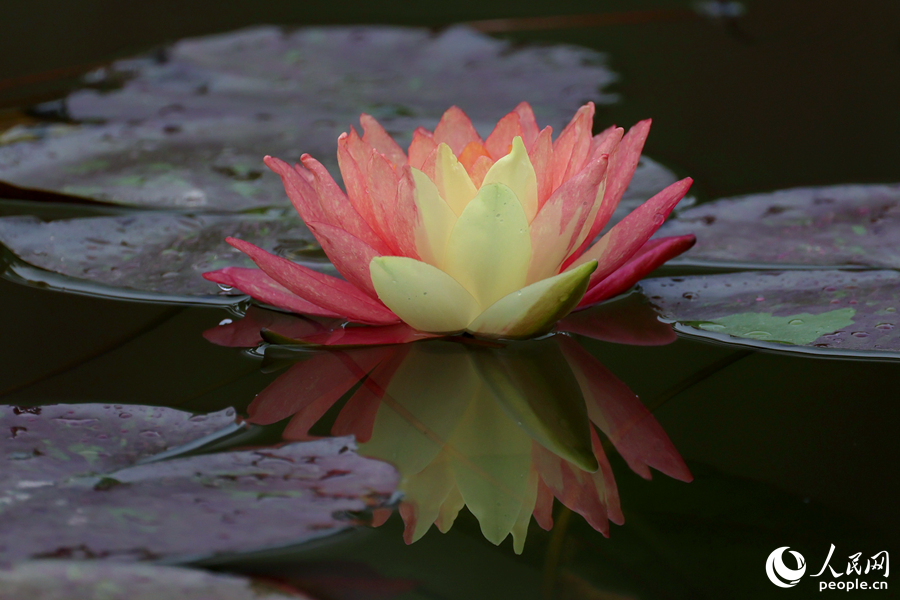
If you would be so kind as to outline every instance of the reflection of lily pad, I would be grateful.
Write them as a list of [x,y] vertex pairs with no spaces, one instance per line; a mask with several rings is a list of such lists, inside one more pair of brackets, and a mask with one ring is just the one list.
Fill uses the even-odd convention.
[[189,413],[168,408],[143,406],[86,404],[82,405],[55,405],[39,407],[0,407],[0,427],[6,434],[0,441],[0,455],[4,460],[4,468],[0,475],[0,494],[14,495],[23,491],[46,486],[69,477],[95,475],[116,470],[178,447],[201,444],[234,431],[235,412],[230,409],[206,415],[193,416]]
[[313,268],[326,271],[333,269],[307,229],[297,217],[265,216],[190,216],[160,213],[137,213],[129,216],[86,218],[42,222],[32,217],[0,217],[0,240],[16,257],[7,268],[12,277],[64,289],[117,297],[143,297],[163,299],[234,302],[234,297],[223,296],[215,285],[201,278],[201,273],[227,266],[253,266],[251,262],[224,242],[225,236],[241,237]]
[[814,348],[825,352],[851,355],[860,354],[882,356],[889,352],[900,353],[900,273],[892,271],[802,271],[752,272],[715,275],[650,279],[641,282],[641,288],[664,318],[677,321],[682,331],[726,341],[765,346],[774,342],[779,349],[805,351]]
[[92,561],[41,560],[25,562],[6,569],[0,569],[0,584],[5,600],[58,600],[63,597],[74,598],[113,600],[155,600],[168,599],[189,600],[283,600],[310,598],[300,593],[286,593],[283,588],[277,590],[246,578],[191,569],[153,565],[108,563]]
[[900,184],[888,185],[850,185],[816,188],[799,188],[717,201],[681,212],[659,230],[659,235],[680,235],[693,232],[697,237],[697,245],[676,261],[684,264],[711,263],[793,266],[834,266],[853,265],[900,269]]

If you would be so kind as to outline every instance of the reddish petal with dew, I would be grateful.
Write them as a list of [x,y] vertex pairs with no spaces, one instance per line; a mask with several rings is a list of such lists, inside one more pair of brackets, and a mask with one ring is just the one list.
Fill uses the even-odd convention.
[[326,217],[325,222],[341,228],[383,253],[387,253],[391,250],[353,206],[349,199],[339,187],[321,163],[306,153],[301,158],[303,167],[298,166],[297,169],[305,168],[312,176],[312,183],[318,195],[319,202]]
[[669,186],[638,207],[617,224],[579,258],[573,265],[577,265],[593,259],[598,261],[598,267],[591,276],[589,289],[624,265],[644,244],[662,224],[675,206],[685,196],[693,181],[690,177]]
[[524,134],[521,127],[519,114],[514,111],[502,117],[484,143],[484,147],[487,152],[495,161],[509,154],[511,148],[512,140],[516,137],[522,137],[524,142]]
[[589,102],[578,110],[572,120],[561,133],[553,145],[553,155],[551,165],[552,181],[553,179],[552,190],[556,188],[579,171],[588,157],[592,139],[592,131],[595,108],[593,102]]
[[453,106],[444,113],[434,132],[433,139],[436,145],[446,143],[457,156],[461,153],[467,144],[471,142],[483,143],[481,139],[468,117],[460,108]]
[[666,262],[691,248],[696,243],[696,237],[692,234],[682,236],[661,238],[648,240],[633,257],[614,272],[604,279],[599,281],[586,292],[578,306],[583,308],[613,297],[626,291],[647,275]]
[[433,138],[433,134],[429,131],[419,126],[413,133],[412,140],[409,149],[409,165],[414,168],[422,170],[428,156],[436,149],[437,145]]
[[340,228],[323,223],[307,222],[308,227],[314,234],[328,257],[336,269],[347,281],[360,290],[365,291],[374,301],[379,302],[369,272],[369,265],[372,259],[382,255],[369,245]]
[[237,289],[259,301],[269,305],[299,313],[327,317],[340,317],[340,313],[322,307],[296,295],[259,269],[236,267],[227,267],[221,270],[205,273],[201,275],[207,280]]
[[360,120],[364,133],[362,140],[383,155],[395,165],[401,166],[407,163],[407,157],[403,150],[385,130],[375,118],[367,114],[363,113],[360,118]]
[[[614,212],[629,185],[637,167],[643,147],[650,130],[651,120],[647,119],[636,124],[621,138],[621,142],[617,144],[615,152],[611,155],[606,188],[600,210],[597,215],[593,224],[581,247],[574,253],[565,266],[579,258],[587,249],[609,220]],[[604,141],[600,140],[598,145]],[[599,148],[594,149],[599,152]]]
[[526,102],[522,102],[513,110],[519,115],[519,124],[522,131],[523,141],[527,149],[530,150],[532,145],[538,136],[539,130],[532,107]]
[[359,323],[382,325],[395,323],[400,320],[389,310],[370,298],[350,283],[312,270],[267,252],[247,242],[233,238],[227,238],[226,241],[249,256],[267,275],[296,295],[309,302]]

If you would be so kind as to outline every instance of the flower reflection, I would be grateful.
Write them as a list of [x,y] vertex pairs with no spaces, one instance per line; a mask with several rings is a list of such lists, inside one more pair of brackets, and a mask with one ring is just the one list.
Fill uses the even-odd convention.
[[[691,474],[662,428],[631,390],[570,336],[558,334],[539,340],[501,344],[460,337],[407,344],[288,349],[270,346],[266,353],[268,360],[295,360],[288,370],[258,395],[248,409],[250,422],[264,425],[290,418],[283,435],[288,440],[313,439],[310,430],[347,392],[352,392],[330,428],[333,435],[355,435],[359,443],[359,454],[391,462],[400,471],[403,497],[400,507],[407,544],[420,539],[433,524],[446,533],[464,505],[476,516],[487,539],[498,545],[511,533],[515,550],[521,553],[532,514],[540,527],[551,529],[553,498],[584,517],[593,528],[608,536],[609,522],[624,523],[615,481],[598,430],[637,474],[650,479],[650,466],[676,479],[690,482]],[[600,315],[585,314],[569,325],[583,333],[655,344],[672,341],[670,329],[631,307],[633,320],[647,324],[631,333],[593,329],[591,323],[609,323]],[[210,340],[237,342],[226,333],[242,327],[249,342],[251,326],[235,324],[206,333]],[[323,327],[322,323],[284,324],[282,330]],[[269,326],[276,325],[268,312]]]

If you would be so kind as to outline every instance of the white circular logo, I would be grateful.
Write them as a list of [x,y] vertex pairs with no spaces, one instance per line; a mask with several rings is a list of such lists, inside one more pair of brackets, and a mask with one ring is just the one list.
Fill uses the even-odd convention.
[[795,551],[790,551],[796,560],[798,567],[796,570],[788,568],[784,563],[783,558],[784,552],[790,548],[786,546],[775,549],[769,556],[766,563],[766,573],[771,582],[776,585],[783,588],[790,588],[797,584],[799,580],[804,574],[806,569],[806,565],[804,557],[799,553]]

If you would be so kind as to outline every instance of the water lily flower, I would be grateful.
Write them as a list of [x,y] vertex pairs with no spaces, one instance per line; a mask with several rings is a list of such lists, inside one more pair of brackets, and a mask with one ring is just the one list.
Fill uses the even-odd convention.
[[433,132],[417,128],[407,154],[370,115],[361,115],[362,137],[354,129],[338,138],[338,159],[346,195],[317,160],[306,154],[295,167],[269,156],[265,163],[281,177],[289,198],[343,279],[319,273],[232,237],[226,241],[248,255],[260,269],[230,268],[204,274],[207,279],[239,289],[262,302],[295,312],[372,325],[404,324],[403,328],[440,335],[468,332],[480,337],[526,338],[545,333],[573,309],[588,306],[622,292],[660,264],[692,246],[693,235],[649,240],[693,182],[688,178],[671,185],[647,201],[592,244],[607,223],[634,174],[651,122],[642,120],[627,133],[614,126],[592,137],[594,103],[583,106],[555,141],[550,126],[540,131],[530,106],[525,102],[500,120],[484,141],[460,108],[449,108]]

